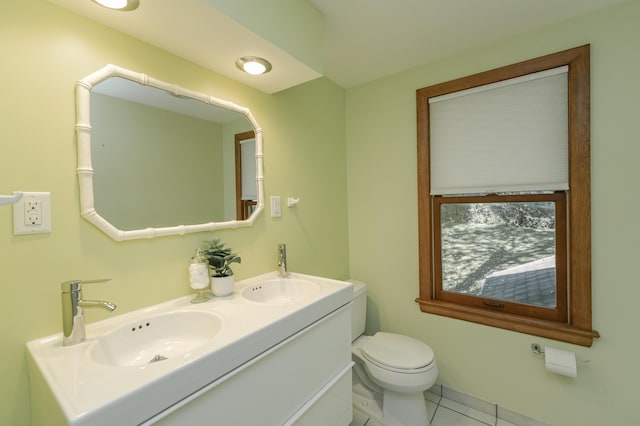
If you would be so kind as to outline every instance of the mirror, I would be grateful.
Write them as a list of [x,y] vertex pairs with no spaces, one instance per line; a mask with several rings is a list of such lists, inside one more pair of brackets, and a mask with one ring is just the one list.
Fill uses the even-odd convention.
[[117,241],[173,235],[252,225],[264,208],[263,181],[262,131],[248,108],[174,85],[113,65],[109,65],[79,81],[76,86],[77,110],[78,173],[82,216]]

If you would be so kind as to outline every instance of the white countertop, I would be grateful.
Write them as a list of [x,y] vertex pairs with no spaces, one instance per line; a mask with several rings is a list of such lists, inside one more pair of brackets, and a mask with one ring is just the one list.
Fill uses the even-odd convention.
[[[284,304],[257,303],[246,299],[240,294],[244,288],[263,281],[276,278],[276,272],[236,282],[233,295],[225,297],[213,297],[206,303],[192,304],[193,295],[187,296],[87,325],[87,341],[74,346],[63,347],[61,333],[27,342],[29,356],[48,384],[71,425],[89,425],[138,424],[224,375],[295,333],[351,301],[353,297],[352,285],[347,282],[294,273],[290,273],[289,278],[307,280],[319,284],[320,291],[305,299]],[[220,331],[202,346],[185,354],[158,362],[135,366],[113,366],[98,362],[90,356],[98,338],[131,322],[173,311],[206,311],[214,314],[223,322]]]

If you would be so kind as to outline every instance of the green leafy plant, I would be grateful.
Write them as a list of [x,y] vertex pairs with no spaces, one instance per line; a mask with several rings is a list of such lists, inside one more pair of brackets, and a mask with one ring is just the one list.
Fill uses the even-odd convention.
[[233,275],[233,271],[230,267],[230,263],[241,263],[241,258],[229,248],[224,248],[225,244],[219,239],[213,239],[215,240],[206,241],[202,252],[207,259],[210,268],[213,272],[213,277],[224,277]]

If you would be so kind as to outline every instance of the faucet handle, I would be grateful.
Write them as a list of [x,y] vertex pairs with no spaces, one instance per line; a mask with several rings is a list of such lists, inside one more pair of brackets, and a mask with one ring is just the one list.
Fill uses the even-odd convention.
[[61,283],[61,290],[66,293],[80,290],[82,284],[105,283],[111,281],[111,278],[100,278],[102,279],[84,280],[72,280]]

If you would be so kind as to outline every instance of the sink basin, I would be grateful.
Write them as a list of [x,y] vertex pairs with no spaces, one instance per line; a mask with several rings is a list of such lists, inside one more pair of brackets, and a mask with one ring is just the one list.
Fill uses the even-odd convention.
[[153,363],[187,354],[212,339],[221,330],[221,320],[216,315],[209,312],[195,311],[175,311],[134,321],[98,338],[96,344],[91,352],[92,359],[101,364],[113,366],[135,366]]
[[262,303],[285,304],[296,302],[315,295],[320,289],[319,285],[311,281],[289,278],[279,278],[264,281],[248,286],[242,293],[243,297],[252,301]]

